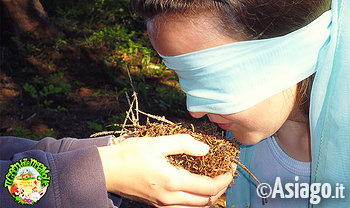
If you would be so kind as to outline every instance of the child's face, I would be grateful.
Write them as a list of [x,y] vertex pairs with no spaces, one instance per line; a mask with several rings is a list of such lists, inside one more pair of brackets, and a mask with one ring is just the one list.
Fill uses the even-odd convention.
[[[267,99],[250,108],[240,112],[231,114],[223,115],[201,112],[189,112],[193,117],[198,118],[207,115],[212,122],[218,123],[221,128],[231,131],[233,136],[245,145],[254,144],[275,133],[283,124],[287,119],[294,107],[296,92],[296,84],[294,86]],[[174,56],[230,43],[237,41],[231,37],[223,35],[209,17],[197,16],[195,18],[173,17],[158,17],[147,24],[148,31],[152,45],[161,54],[167,56]]]

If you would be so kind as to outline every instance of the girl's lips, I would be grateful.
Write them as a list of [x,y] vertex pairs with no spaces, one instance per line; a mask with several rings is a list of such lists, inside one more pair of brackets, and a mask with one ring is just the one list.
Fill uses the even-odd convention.
[[217,123],[220,128],[226,130],[230,130],[230,129],[232,125],[231,123]]

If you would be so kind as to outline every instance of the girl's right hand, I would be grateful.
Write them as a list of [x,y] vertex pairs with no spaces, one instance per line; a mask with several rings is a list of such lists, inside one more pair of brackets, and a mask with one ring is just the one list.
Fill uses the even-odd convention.
[[149,138],[145,137],[141,138],[132,137],[125,140],[117,145],[98,147],[101,158],[104,171],[107,188],[108,191],[131,199],[145,202],[157,207],[208,207],[224,192],[231,182],[233,178],[231,173],[227,173],[213,178],[193,174],[183,169],[177,168],[167,162],[166,156],[176,154],[186,154],[196,156],[203,156],[208,153],[209,147],[205,144],[196,140],[188,135],[172,135],[170,136],[165,136]]

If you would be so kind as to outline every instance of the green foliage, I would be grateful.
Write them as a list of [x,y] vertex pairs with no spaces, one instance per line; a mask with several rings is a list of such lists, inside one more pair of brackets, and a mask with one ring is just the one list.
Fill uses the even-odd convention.
[[92,95],[96,97],[100,95],[108,95],[115,98],[115,100],[118,106],[120,105],[120,97],[125,94],[124,93],[128,91],[128,89],[126,88],[124,88],[120,90],[119,91],[117,87],[115,87],[113,92],[113,90],[101,89],[99,89],[92,94]]
[[113,26],[103,26],[99,31],[89,30],[92,34],[88,39],[87,37],[86,43],[90,46],[98,47],[102,47],[104,46],[110,49],[116,48],[119,49],[123,49],[128,48],[128,42],[132,40],[129,39],[134,35],[134,32],[130,32],[125,28],[120,26],[120,25],[117,25]]
[[10,135],[19,137],[28,138],[32,137],[30,130],[21,126],[18,126],[10,130]]
[[108,118],[107,123],[111,126],[109,126],[108,130],[118,131],[122,129],[121,128],[120,126],[115,126],[112,124],[123,124],[124,120],[126,116],[126,112],[125,114],[124,112],[116,115],[112,115],[112,116]]
[[45,137],[51,137],[55,138],[56,136],[56,131],[55,133],[54,129],[50,128],[52,129],[49,129],[43,132],[36,136],[35,137],[34,139],[39,140]]
[[137,92],[144,98],[147,103],[148,103],[149,99],[148,93],[152,87],[151,85],[144,80],[145,81],[134,82],[135,90]]
[[[79,31],[82,35],[80,40],[87,46],[95,50],[104,49],[104,53],[101,58],[100,62],[105,65],[104,71],[110,80],[117,88],[115,97],[118,102],[121,95],[125,92],[131,90],[131,85],[125,70],[125,65],[133,66],[133,80],[135,89],[143,100],[149,106],[169,110],[173,105],[183,102],[184,96],[176,91],[157,89],[159,87],[157,83],[150,83],[149,80],[155,77],[163,77],[169,75],[164,73],[167,70],[163,63],[160,63],[157,53],[153,50],[145,33],[145,26],[141,20],[131,11],[129,0],[93,0],[82,1],[78,0],[73,2],[66,0],[59,0],[54,7],[47,2],[43,1],[44,6],[48,12],[53,12],[58,20],[64,22],[63,26],[70,25],[69,31]],[[66,45],[67,41],[56,40],[55,48],[60,48]],[[161,100],[158,98],[153,99],[155,92],[160,93]],[[94,93],[95,97],[100,93],[105,93],[101,90]],[[47,91],[56,92],[53,87]],[[80,22],[79,26],[74,22]]]
[[128,30],[136,29],[136,31],[142,31],[144,27],[142,22],[132,11],[130,4],[130,0],[78,0],[74,1],[64,0],[58,0],[54,2],[46,0],[42,0],[41,2],[49,15],[63,22],[63,26],[70,30],[76,31],[87,27],[90,28],[97,27],[101,24],[111,26],[118,24],[128,27]]
[[111,0],[96,0],[94,5],[93,8],[94,17],[100,19],[104,20],[105,22],[113,24],[113,23],[118,22],[125,24],[123,25],[128,25],[134,23],[134,22],[137,18],[136,14],[132,14],[130,6],[130,1],[128,0],[117,0],[119,1]]
[[36,46],[35,45],[31,43],[26,43],[28,44],[24,44],[24,49],[25,53],[30,54],[35,52],[36,50]]
[[184,93],[180,91],[175,88],[169,89],[162,87],[158,87],[157,89],[156,87],[156,92],[160,94],[160,95],[164,100],[166,102],[170,104],[182,103],[185,98],[185,94]]
[[55,41],[55,43],[54,47],[56,51],[56,53],[59,53],[59,51],[66,47],[68,44],[66,40],[59,38],[58,37]]
[[114,115],[110,117],[109,116],[108,123],[113,124],[121,124],[123,123],[126,116],[126,113],[122,112],[124,113],[117,114],[119,115]]
[[45,131],[41,132],[37,134],[32,133],[29,129],[19,125],[15,127],[10,129],[6,132],[0,134],[0,135],[13,136],[35,140],[39,140],[45,137],[56,137],[56,134],[54,130],[52,129],[48,129]]
[[85,83],[80,81],[76,81],[74,82],[76,86],[80,87],[85,86]]
[[69,94],[71,90],[71,85],[63,80],[64,74],[62,73],[56,73],[52,74],[45,79],[45,81],[43,77],[35,76],[28,84],[28,82],[23,86],[23,90],[34,100],[41,106],[48,110],[55,111],[64,111],[68,110],[64,106],[64,102],[69,100]]
[[38,97],[38,93],[34,86],[27,83],[25,83],[25,85],[23,87],[24,91],[28,93],[29,93],[29,94],[32,98],[37,99]]
[[103,126],[100,124],[93,122],[89,121],[85,122],[87,123],[88,128],[94,130],[98,131],[102,131],[103,130]]
[[[117,105],[106,118],[98,119],[104,124],[122,123],[125,116],[124,112],[126,103],[124,92],[132,93],[132,87],[126,69],[128,65],[130,70],[134,87],[139,96],[139,103],[161,114],[168,112],[181,112],[181,106],[185,99],[185,95],[173,87],[172,82],[177,79],[175,74],[165,67],[156,53],[152,48],[146,34],[145,25],[131,10],[129,0],[58,0],[54,1],[40,0],[51,20],[60,31],[59,37],[49,40],[43,39],[35,40],[30,33],[26,39],[20,40],[13,38],[11,42],[20,43],[21,52],[12,52],[0,46],[0,67],[10,72],[16,72],[25,73],[28,78],[20,83],[23,89],[23,96],[26,106],[37,105],[55,115],[67,110],[69,102],[76,101],[71,98],[72,92],[79,92],[81,87],[92,89],[101,88],[92,92],[94,96],[106,95],[115,98]],[[30,138],[30,130],[20,126],[11,131],[16,135]],[[103,125],[90,121],[81,121],[83,125],[95,131],[103,130]],[[80,71],[85,73],[85,69],[88,73],[80,76]],[[54,135],[55,131],[45,132]],[[172,80],[168,84],[165,80]]]
[[116,87],[115,93],[113,95],[115,98],[119,106],[120,98],[124,93],[128,91],[128,89],[127,88],[123,88],[123,89],[118,91]]

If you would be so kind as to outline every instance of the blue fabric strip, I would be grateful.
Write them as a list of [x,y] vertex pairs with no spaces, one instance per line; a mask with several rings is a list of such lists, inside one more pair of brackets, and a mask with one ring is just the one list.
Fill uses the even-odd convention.
[[187,95],[187,107],[190,112],[202,112],[222,114],[230,114],[244,110],[258,103],[275,94],[291,87],[314,73],[319,51],[329,37],[330,31],[329,27],[331,20],[331,13],[329,10],[308,25],[296,31],[284,36],[268,39],[236,42],[216,47],[193,52],[176,56],[168,56],[160,55],[164,60],[166,66],[176,71],[178,75],[181,88]]

